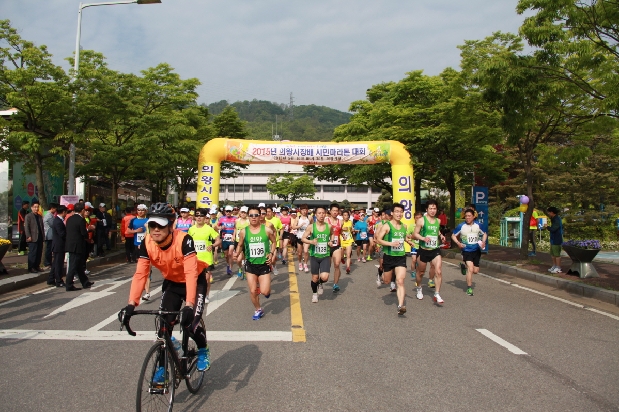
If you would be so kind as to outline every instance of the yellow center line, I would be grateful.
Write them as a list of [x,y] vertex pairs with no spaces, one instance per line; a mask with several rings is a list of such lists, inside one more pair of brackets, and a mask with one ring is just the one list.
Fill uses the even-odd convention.
[[292,337],[293,342],[306,342],[306,335],[303,322],[299,292],[298,284],[294,261],[294,254],[289,249],[288,254],[289,285],[290,293],[291,321]]

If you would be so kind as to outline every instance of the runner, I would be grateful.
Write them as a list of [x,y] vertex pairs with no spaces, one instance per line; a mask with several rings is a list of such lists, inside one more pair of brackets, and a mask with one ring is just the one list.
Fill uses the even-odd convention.
[[340,209],[338,203],[331,203],[329,210],[330,216],[327,216],[326,221],[332,229],[332,233],[330,245],[330,254],[332,261],[332,265],[334,269],[334,279],[333,292],[336,293],[340,291],[340,288],[338,284],[341,274],[341,270],[340,266],[342,257],[342,249],[340,245],[340,235],[342,227],[341,221],[338,218]]
[[331,227],[325,222],[326,210],[324,207],[316,207],[316,221],[307,227],[300,239],[305,244],[311,245],[310,250],[311,274],[312,278],[311,283],[312,293],[312,303],[318,303],[318,295],[323,295],[323,288],[322,283],[328,282],[329,276],[331,259],[329,249],[329,242],[332,237],[333,232]]
[[420,241],[420,247],[418,250],[418,268],[416,276],[417,294],[417,299],[423,299],[422,284],[422,279],[428,263],[431,263],[435,270],[435,279],[436,287],[433,300],[439,304],[443,304],[444,302],[440,295],[440,289],[442,282],[442,259],[439,246],[439,236],[442,244],[444,237],[440,232],[440,225],[436,216],[438,205],[435,200],[431,199],[426,202],[427,210],[427,215],[417,220],[413,238]]
[[239,242],[236,248],[236,256],[240,265],[244,256],[246,257],[244,270],[248,285],[251,302],[254,304],[255,310],[252,320],[258,320],[264,316],[264,312],[260,305],[259,298],[260,290],[268,300],[271,292],[271,278],[269,275],[271,271],[271,265],[274,261],[275,255],[275,247],[276,241],[274,232],[271,226],[260,223],[261,213],[258,208],[252,207],[249,210],[249,225],[244,228],[239,235]]
[[[215,207],[211,207],[210,211],[209,212],[210,218],[207,220],[207,224],[216,230],[217,226],[218,218],[218,211]],[[221,249],[221,247],[220,246],[216,246],[213,251],[213,266],[214,266],[218,263],[218,254]],[[214,270],[214,267],[212,269]]]
[[379,211],[381,210],[378,208],[374,208],[371,212],[371,216],[369,216],[367,220],[368,228],[368,233],[369,243],[368,254],[366,260],[371,261],[375,252],[376,247],[375,236],[375,226],[380,220]]
[[233,255],[234,251],[235,225],[236,218],[232,216],[233,207],[229,205],[225,207],[225,216],[220,217],[215,230],[219,231],[222,238],[222,249],[227,265],[226,272],[228,276],[232,276]]
[[386,283],[391,283],[393,271],[395,275],[397,287],[398,307],[397,315],[403,315],[406,311],[405,300],[406,294],[404,284],[406,276],[406,255],[404,247],[404,243],[406,235],[406,225],[401,222],[405,208],[399,203],[394,203],[392,207],[393,219],[382,225],[376,239],[377,243],[385,246],[383,261],[383,278]]
[[[236,219],[235,226],[236,230],[235,241],[235,251],[239,241],[240,233],[245,227],[249,226],[249,219],[247,218],[248,206],[241,206],[239,213],[239,218]],[[237,274],[237,277],[243,278],[244,274],[243,273],[244,262],[243,261],[239,267]]]
[[[478,224],[475,220],[474,211],[471,209],[467,209],[464,214],[465,218],[465,222],[459,224],[454,231],[452,235],[452,239],[462,251],[462,255],[467,269],[466,276],[467,288],[466,292],[468,296],[473,296],[472,280],[473,274],[478,274],[482,248],[484,250],[487,237],[487,233],[483,232]],[[458,237],[461,239],[459,242]]]
[[278,258],[281,259],[283,255],[279,252],[280,242],[280,235],[283,229],[283,225],[280,219],[276,215],[275,217],[274,208],[269,206],[270,207],[266,207],[266,216],[265,220],[273,225],[274,230],[276,237],[276,252],[277,250],[276,259],[272,262],[273,270],[273,275],[276,276],[278,275],[278,270],[276,266],[276,262]]
[[288,250],[288,245],[291,240],[291,223],[292,219],[289,213],[289,208],[285,206],[281,208],[281,214],[279,218],[282,224],[281,237],[281,246],[282,264],[286,266]]
[[341,246],[343,252],[348,259],[344,258],[346,266],[346,273],[350,275],[350,267],[352,259],[352,246],[354,242],[353,229],[352,221],[350,219],[350,212],[345,210],[342,214],[343,218],[340,234]]
[[407,243],[411,246],[411,278],[416,280],[416,275],[418,256],[419,240],[414,239],[413,237],[415,230],[416,225],[416,221],[424,216],[420,211],[416,211],[414,215],[414,223],[409,226],[407,231],[406,238]]
[[[130,221],[126,230],[126,234],[134,234],[133,238],[134,246],[133,250],[134,254],[133,260],[138,263],[138,250],[142,242],[146,235],[146,226],[148,219],[145,217],[148,209],[145,204],[139,204],[137,207],[137,216]],[[146,300],[150,300],[150,287],[151,275],[146,280],[144,292],[142,299]]]
[[309,260],[309,244],[303,241],[303,235],[308,227],[312,221],[308,216],[308,208],[307,204],[303,204],[299,206],[300,214],[292,228],[293,229],[297,230],[298,243],[297,244],[297,252],[299,263],[299,271],[309,272],[308,264]]
[[[366,261],[367,248],[369,243],[368,238],[368,227],[367,222],[365,219],[365,214],[362,210],[359,214],[359,218],[353,227],[353,231],[356,235],[355,238],[355,242],[357,246],[357,263],[361,262],[365,263]],[[352,255],[350,258],[352,259]]]
[[289,228],[290,240],[290,246],[292,247],[293,253],[297,250],[298,239],[296,230],[293,229],[293,225],[295,225],[297,221],[297,210],[296,208],[292,208],[290,212],[290,215],[291,219]]
[[[383,283],[383,274],[384,252],[384,248],[376,241],[376,246],[378,249],[377,254],[379,262],[376,283],[379,288]],[[381,220],[376,223],[375,228],[375,233],[378,233],[381,229],[382,226],[391,220],[392,213],[390,209],[384,209],[381,214]],[[391,292],[396,292],[397,290],[396,286],[394,281],[392,279],[391,284]]]
[[208,216],[207,209],[200,208],[195,211],[196,224],[188,229],[188,233],[193,239],[198,261],[198,270],[200,275],[205,274],[207,281],[207,287],[205,299],[205,303],[209,303],[210,284],[212,283],[213,279],[212,275],[213,253],[215,246],[220,245],[221,240],[217,232],[210,226],[205,223]]
[[190,214],[190,210],[186,207],[182,207],[180,210],[180,217],[177,218],[174,224],[174,228],[182,231],[187,233],[189,229],[193,224],[193,220]]

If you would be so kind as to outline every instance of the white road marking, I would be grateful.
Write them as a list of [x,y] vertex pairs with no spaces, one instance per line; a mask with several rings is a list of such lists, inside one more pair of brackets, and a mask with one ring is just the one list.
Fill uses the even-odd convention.
[[89,292],[83,293],[52,312],[43,318],[48,318],[59,313],[67,311],[89,303],[96,300],[109,296],[116,292],[108,292],[102,291],[100,292]]
[[[88,331],[97,331],[101,329],[114,321],[118,320],[118,312],[116,312],[104,320],[95,325],[87,330]],[[153,300],[154,297],[161,293],[161,289],[160,289],[150,294],[151,295],[150,300]],[[143,300],[142,305],[144,302]]]
[[504,347],[514,354],[521,355],[527,355],[527,353],[523,351],[514,345],[508,342],[489,331],[485,329],[476,329],[476,330],[496,343]]
[[42,290],[35,292],[32,293],[32,295],[40,294],[43,293],[56,289],[56,286],[53,286],[46,288]]
[[[22,339],[45,340],[73,340],[86,341],[90,340],[105,341],[154,341],[156,333],[153,331],[136,331],[137,335],[135,337],[128,335],[126,331],[86,331],[64,330],[0,330],[0,339]],[[292,341],[292,331],[207,331],[208,341],[243,342],[270,341]],[[174,335],[179,336],[178,332],[174,332]]]
[[4,302],[0,303],[0,306],[3,306],[26,298],[31,295],[25,295],[20,297]]

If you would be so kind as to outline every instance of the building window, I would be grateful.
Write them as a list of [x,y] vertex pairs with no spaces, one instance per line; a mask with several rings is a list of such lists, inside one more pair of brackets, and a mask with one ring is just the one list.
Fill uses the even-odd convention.
[[[249,191],[250,185],[246,185],[238,184],[236,185],[228,185],[227,190],[228,188],[228,193],[248,193]],[[222,192],[224,191],[223,186],[220,191]]]
[[350,193],[367,193],[368,191],[368,187],[366,186],[347,186],[347,192]]
[[321,185],[315,185],[314,188],[316,193],[320,193],[321,191]]
[[344,192],[345,190],[345,186],[343,185],[323,185],[323,188],[324,192]]
[[252,191],[255,192],[268,192],[266,185],[252,185]]

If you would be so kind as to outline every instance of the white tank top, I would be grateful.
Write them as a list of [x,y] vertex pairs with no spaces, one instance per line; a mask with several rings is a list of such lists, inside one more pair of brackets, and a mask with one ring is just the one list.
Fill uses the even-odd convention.
[[297,235],[298,237],[302,237],[302,236],[310,222],[308,217],[300,216],[298,219],[298,224],[299,228],[297,230]]

